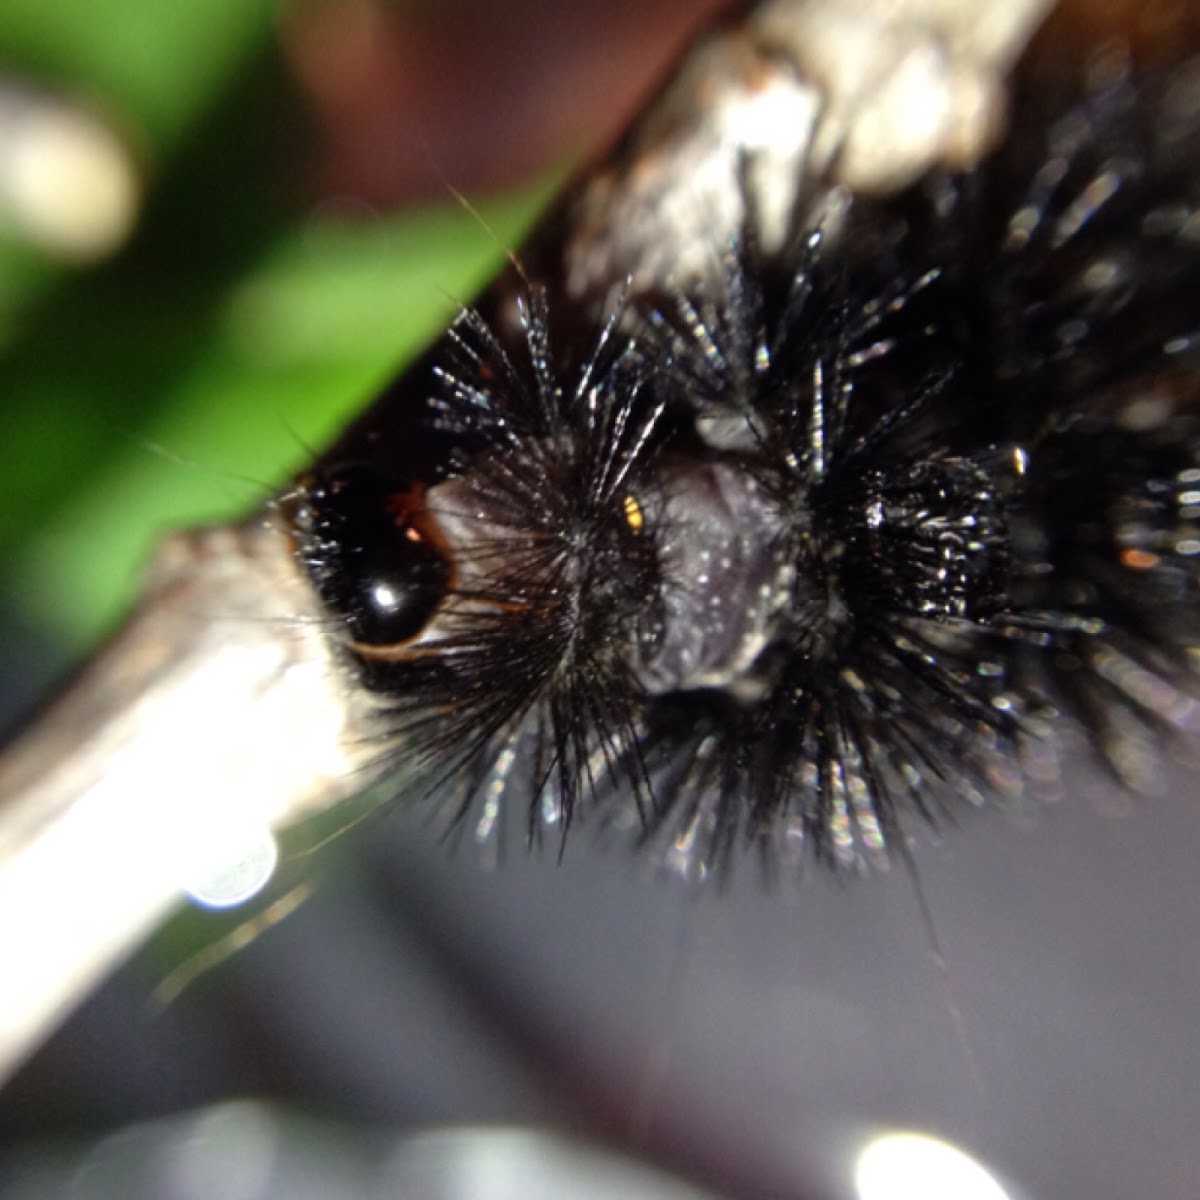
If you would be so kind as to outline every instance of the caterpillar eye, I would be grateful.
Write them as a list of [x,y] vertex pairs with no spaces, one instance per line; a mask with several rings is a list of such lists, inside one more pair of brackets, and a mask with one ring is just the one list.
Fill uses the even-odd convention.
[[451,565],[436,544],[436,532],[423,508],[423,487],[407,486],[368,464],[345,464],[317,475],[304,487],[305,501],[297,515],[302,553],[326,608],[343,621],[351,641],[363,647],[395,646],[412,640],[422,632],[439,608],[451,581]]

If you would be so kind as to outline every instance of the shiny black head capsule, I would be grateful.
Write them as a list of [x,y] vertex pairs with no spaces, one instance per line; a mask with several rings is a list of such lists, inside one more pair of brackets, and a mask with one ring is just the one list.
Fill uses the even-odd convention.
[[295,514],[302,558],[310,572],[322,600],[331,613],[343,619],[351,639],[359,645],[381,647],[407,643],[420,634],[439,607],[451,583],[451,566],[438,544],[432,521],[423,508],[424,487],[397,479],[369,464],[347,463],[323,471],[303,483],[303,499]]

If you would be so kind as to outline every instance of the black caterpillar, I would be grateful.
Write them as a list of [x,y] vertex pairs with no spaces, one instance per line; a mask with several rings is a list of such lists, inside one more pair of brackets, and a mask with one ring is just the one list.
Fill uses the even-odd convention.
[[1131,788],[1147,788],[1163,736],[1186,726],[1195,708],[1200,629],[1200,118],[1185,86],[1200,62],[1159,75],[1113,70],[1111,60],[1076,89],[1017,86],[1009,137],[971,173],[935,172],[890,198],[856,198],[836,228],[799,217],[785,251],[766,255],[751,221],[735,244],[713,247],[714,283],[652,295],[626,294],[582,341],[555,344],[546,291],[531,284],[520,309],[523,345],[514,351],[476,312],[464,312],[436,353],[426,420],[455,450],[433,479],[398,478],[378,464],[343,462],[308,476],[295,515],[300,548],[379,714],[383,758],[475,818],[482,838],[498,823],[501,803],[521,798],[531,840],[593,806],[636,829],[678,868],[702,872],[748,842],[774,862],[803,851],[836,868],[885,859],[911,830],[1028,786],[1028,757],[1079,731],[1106,767]]

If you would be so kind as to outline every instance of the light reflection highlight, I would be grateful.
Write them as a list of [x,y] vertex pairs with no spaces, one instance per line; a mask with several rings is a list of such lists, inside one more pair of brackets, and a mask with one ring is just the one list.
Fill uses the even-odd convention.
[[855,1184],[858,1200],[1015,1200],[981,1164],[953,1145],[924,1134],[904,1132],[884,1135],[871,1140],[858,1156],[855,1172]]
[[243,846],[237,856],[186,888],[187,895],[200,906],[217,909],[234,907],[244,903],[262,891],[273,875],[278,859],[278,846],[268,829],[259,829]]

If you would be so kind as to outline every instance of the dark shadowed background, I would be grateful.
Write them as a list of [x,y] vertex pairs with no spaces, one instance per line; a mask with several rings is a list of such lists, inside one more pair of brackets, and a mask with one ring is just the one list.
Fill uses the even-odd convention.
[[[0,1095],[0,1197],[47,1197],[693,1195],[851,1198],[854,1156],[880,1133],[915,1130],[963,1147],[996,1174],[1013,1200],[1200,1196],[1199,783],[1181,764],[1164,796],[1127,805],[1089,777],[1037,812],[978,814],[916,854],[944,969],[906,872],[841,884],[813,875],[789,895],[767,895],[747,868],[723,894],[652,880],[630,857],[578,836],[562,858],[511,853],[496,871],[448,848],[400,803],[307,858],[297,837],[277,890],[251,910],[252,921],[304,880],[315,893],[285,920],[238,931],[247,914],[185,913],[93,998]],[[570,163],[612,134],[699,17],[697,3],[513,3],[211,0],[181,9],[126,0],[1,0],[0,62],[27,108],[64,98],[101,117],[127,152],[142,200],[128,240],[104,255],[37,246],[10,215],[0,256],[0,684],[10,720],[121,610],[155,529],[243,511],[335,430],[484,280]],[[448,198],[449,186],[468,196],[488,225]],[[228,939],[251,943],[227,958],[213,951]],[[154,995],[187,984],[163,1009]]]

